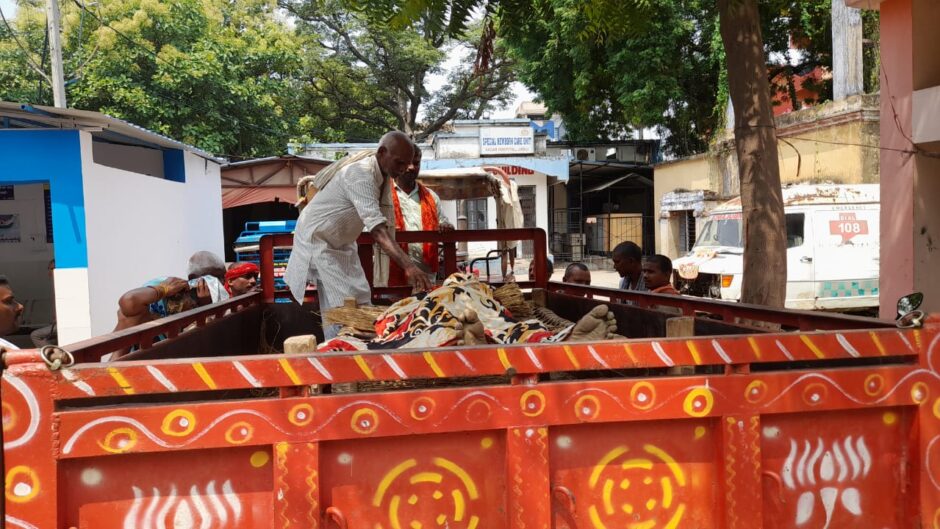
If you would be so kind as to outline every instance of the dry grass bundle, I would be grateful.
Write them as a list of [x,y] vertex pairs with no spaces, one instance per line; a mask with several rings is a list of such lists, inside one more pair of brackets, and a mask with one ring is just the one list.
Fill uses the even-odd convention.
[[326,319],[332,323],[351,328],[357,331],[368,333],[374,333],[374,324],[377,319],[389,307],[373,306],[363,306],[359,307],[341,307],[330,309],[326,312]]
[[533,313],[534,317],[537,319],[550,330],[556,332],[564,329],[574,323],[559,316],[551,310],[545,307],[535,306]]
[[508,283],[494,290],[494,298],[510,311],[515,319],[519,320],[523,320],[531,318],[533,314],[531,305],[525,300],[524,296],[517,283]]

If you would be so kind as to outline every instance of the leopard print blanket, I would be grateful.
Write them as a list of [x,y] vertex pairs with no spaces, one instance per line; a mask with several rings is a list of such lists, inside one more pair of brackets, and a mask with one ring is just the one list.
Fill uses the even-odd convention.
[[555,333],[536,320],[530,319],[521,321],[514,319],[511,313],[495,299],[491,287],[470,274],[456,273],[445,280],[442,286],[430,292],[406,298],[389,307],[377,320],[375,325],[376,337],[369,342],[349,336],[340,336],[321,345],[318,349],[322,351],[339,351],[372,349],[429,348],[455,345],[463,335],[458,317],[468,309],[475,311],[484,327],[488,343],[505,344],[551,342],[562,341],[567,338],[574,326],[567,327]]

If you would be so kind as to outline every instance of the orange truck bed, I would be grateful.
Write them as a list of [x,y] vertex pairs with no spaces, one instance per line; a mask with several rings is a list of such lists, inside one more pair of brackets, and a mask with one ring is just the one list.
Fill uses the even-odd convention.
[[[107,529],[224,528],[472,529],[575,528],[592,529],[934,527],[940,525],[940,394],[937,351],[940,318],[928,318],[922,328],[903,330],[881,321],[587,288],[579,290],[543,281],[550,307],[560,313],[582,304],[610,303],[623,329],[641,320],[653,335],[618,341],[311,354],[258,354],[258,341],[280,321],[283,329],[296,329],[296,306],[264,303],[273,292],[251,294],[140,328],[66,347],[77,363],[52,370],[39,351],[7,352],[1,384],[6,527]],[[105,364],[96,361],[104,351],[148,342],[155,332],[172,336],[135,360]],[[695,318],[695,336],[668,338],[654,335],[674,312]],[[326,393],[341,382],[395,382],[379,392]],[[749,327],[755,320],[778,325],[779,333]],[[178,332],[193,322],[196,330]]]

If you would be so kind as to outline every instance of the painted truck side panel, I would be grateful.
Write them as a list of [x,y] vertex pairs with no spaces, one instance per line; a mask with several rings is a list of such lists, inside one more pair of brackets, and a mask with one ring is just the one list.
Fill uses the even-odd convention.
[[[25,529],[292,528],[510,528],[717,527],[728,528],[931,527],[939,507],[940,373],[936,371],[937,319],[924,329],[899,332],[893,329],[579,344],[333,355],[283,355],[83,366],[52,373],[43,363],[14,365],[2,375],[7,526]],[[847,361],[884,355],[906,359],[898,364],[843,369],[741,372],[734,374],[599,379],[550,383],[461,386],[367,393],[290,396],[275,389],[345,381],[444,378],[499,372],[506,363],[525,374],[565,370],[691,365],[742,366],[825,359]],[[123,395],[151,395],[155,402],[85,408],[62,405],[77,398],[113,398]],[[268,396],[228,400],[171,401],[175,395],[196,391],[248,391]]]
[[[206,335],[225,338],[262,321],[273,327],[283,308],[274,302],[273,243],[262,245],[265,290],[72,347],[79,364],[51,370],[36,350],[6,352],[1,382],[6,527],[21,529],[222,529],[370,529],[729,528],[935,527],[940,514],[940,317],[927,318],[924,328],[904,329],[876,320],[544,282],[545,270],[536,270],[547,299],[557,295],[558,304],[607,303],[612,310],[668,325],[663,306],[694,321],[695,327],[721,325],[722,333],[584,342],[444,347],[431,350],[398,350],[284,354],[249,354],[211,342]],[[97,364],[100,355],[120,345],[152,343],[155,332],[173,336],[157,351],[183,353],[187,356]],[[734,323],[741,319],[765,321],[796,332],[772,333]],[[374,390],[349,393],[311,391],[354,382]],[[202,338],[207,350],[173,349],[173,344],[193,344]],[[534,230],[536,253],[544,257],[544,232]],[[432,235],[453,242],[453,234]]]

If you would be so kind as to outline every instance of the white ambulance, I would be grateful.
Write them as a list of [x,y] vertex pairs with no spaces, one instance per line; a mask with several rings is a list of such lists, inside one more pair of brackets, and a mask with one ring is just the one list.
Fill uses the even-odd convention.
[[[877,307],[879,298],[879,235],[880,187],[876,184],[857,185],[794,185],[783,188],[787,231],[787,271],[786,308],[817,310],[854,311]],[[713,209],[701,224],[695,245],[687,255],[674,261],[674,278],[677,289],[684,294],[738,301],[741,294],[743,255],[742,213],[740,199],[736,198]]]

